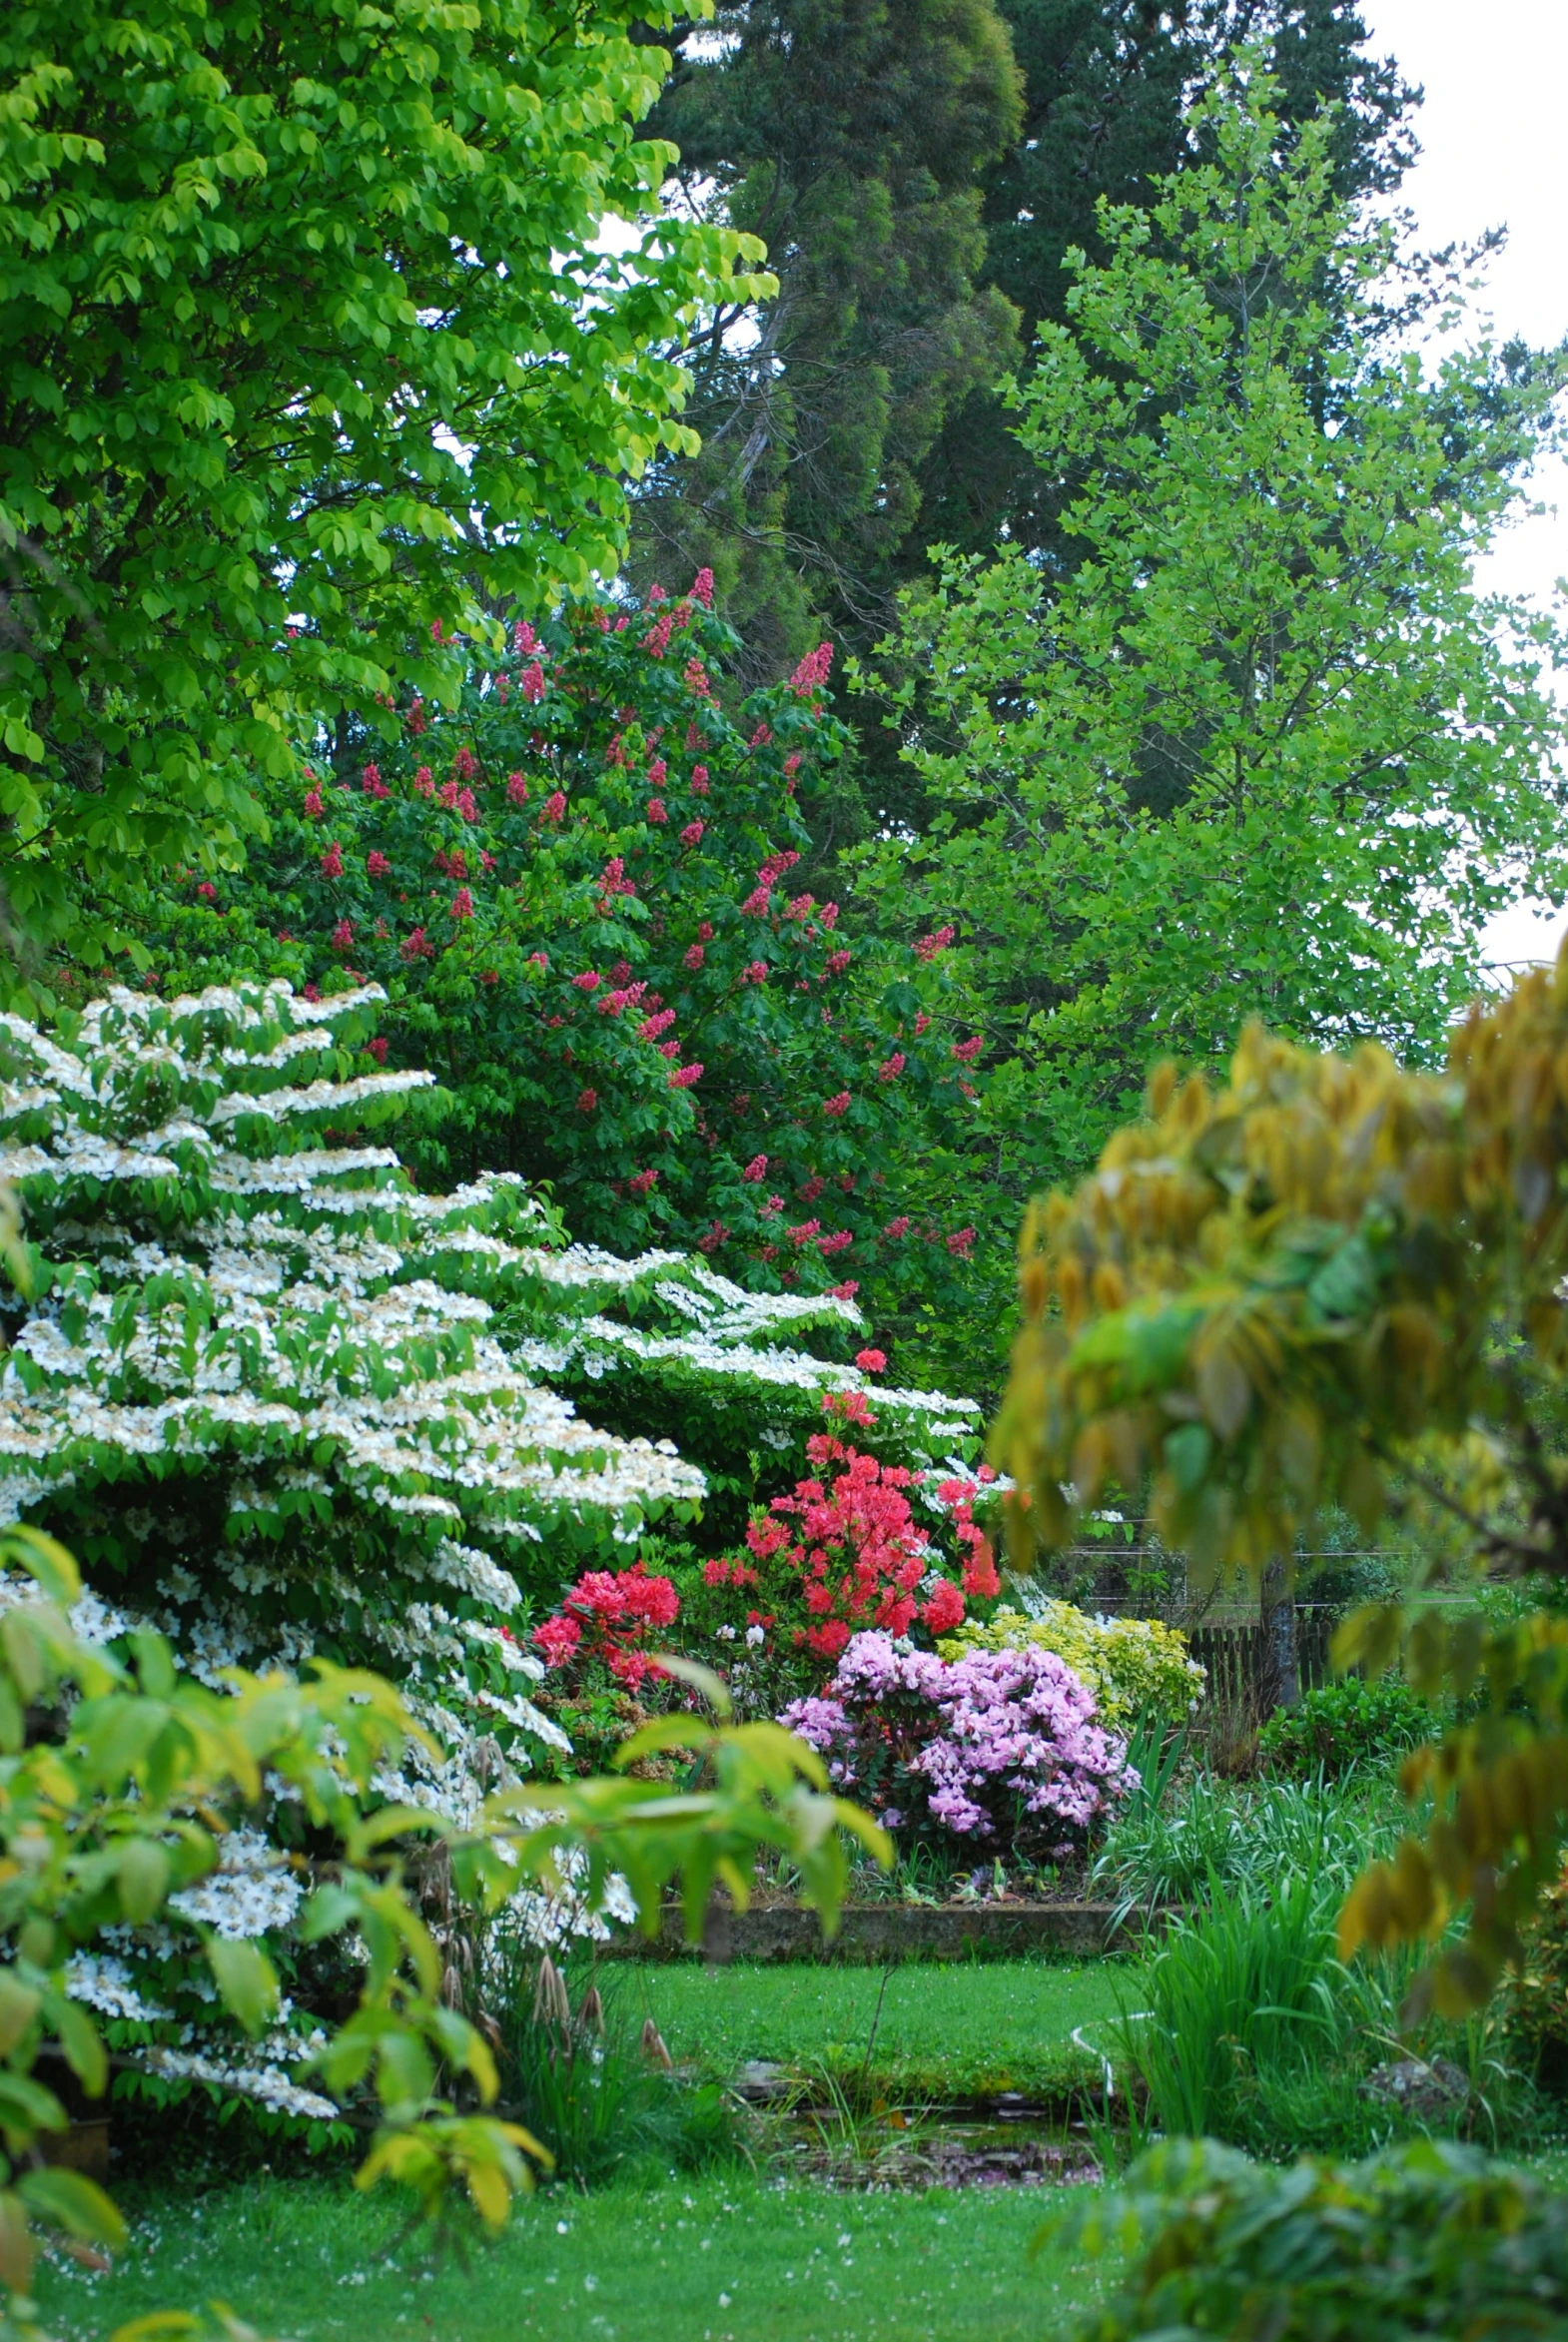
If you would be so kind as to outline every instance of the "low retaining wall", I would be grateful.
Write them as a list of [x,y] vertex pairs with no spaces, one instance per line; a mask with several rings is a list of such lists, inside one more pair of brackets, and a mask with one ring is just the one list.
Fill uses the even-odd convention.
[[717,1902],[709,1908],[700,1946],[687,1943],[678,1905],[665,1908],[657,1937],[623,1936],[607,1949],[615,1955],[656,1959],[700,1957],[718,1964],[738,1960],[784,1963],[818,1960],[887,1965],[913,1960],[942,1961],[1014,1957],[1051,1952],[1083,1956],[1098,1955],[1110,1948],[1114,1910],[1110,1904],[1042,1904],[858,1905],[843,1910],[837,1935],[825,1942],[816,1913],[797,1905],[752,1909],[742,1913]]

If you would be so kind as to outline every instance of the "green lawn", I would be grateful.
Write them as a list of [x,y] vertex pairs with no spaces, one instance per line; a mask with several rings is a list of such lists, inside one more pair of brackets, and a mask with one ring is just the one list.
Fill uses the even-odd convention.
[[763,2058],[855,2075],[866,2065],[868,2084],[939,2100],[981,2090],[1051,2090],[1100,2070],[1070,2039],[1075,2027],[1088,2027],[1091,2041],[1115,2010],[1125,1965],[1102,1960],[1088,1963],[909,1964],[889,1970],[869,2066],[865,2060],[884,1972],[865,1967],[644,1965],[617,1970],[612,1984],[640,2013],[652,2013],[672,2053],[727,2073],[744,2059]]
[[1029,2247],[1056,2200],[1047,2190],[864,2196],[773,2184],[742,2169],[718,2178],[624,2182],[586,2199],[549,2191],[520,2206],[504,2234],[435,2260],[400,2238],[404,2206],[390,2193],[366,2199],[339,2183],[267,2179],[158,2202],[136,2219],[133,2246],[108,2278],[50,2269],[38,2286],[43,2317],[60,2342],[99,2342],[120,2322],[158,2309],[223,2300],[264,2334],[299,2342],[383,2342],[397,2333],[463,2342],[1049,2342],[1098,2291],[1102,2270],[1051,2246],[1032,2262]]
[[[518,2207],[508,2231],[433,2262],[416,2240],[401,2240],[407,2201],[391,2189],[363,2198],[343,2176],[158,2189],[154,2173],[116,2176],[134,2223],[133,2244],[109,2277],[51,2268],[39,2286],[46,2319],[65,2342],[97,2342],[121,2323],[156,2309],[223,2301],[262,2333],[296,2342],[385,2342],[399,2329],[448,2342],[855,2342],[919,2336],[921,2342],[1047,2342],[1098,2286],[1098,2275],[1051,2246],[1033,2263],[1028,2248],[1059,2198],[1047,2189],[852,2195],[736,2165],[720,2175],[681,2179],[644,2166],[589,2197],[551,2188]],[[875,1968],[617,1964],[603,1974],[606,1990],[657,2022],[673,2054],[727,2074],[758,2057],[866,2078],[865,2094],[951,2100],[981,2089],[1050,2089],[1099,2070],[1069,2039],[1074,2026],[1100,2027],[1115,2008],[1118,1963],[905,1966],[889,1971],[869,2067],[865,2057],[884,1976]]]

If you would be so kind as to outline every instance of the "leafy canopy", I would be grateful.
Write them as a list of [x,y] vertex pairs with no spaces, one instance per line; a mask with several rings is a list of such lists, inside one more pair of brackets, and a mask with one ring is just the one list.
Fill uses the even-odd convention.
[[[1317,1055],[1249,1028],[1223,1089],[1157,1076],[1148,1121],[1115,1137],[1092,1179],[1033,1208],[1023,1236],[1025,1318],[996,1448],[1033,1497],[1015,1526],[1057,1544],[1110,1483],[1145,1485],[1159,1532],[1209,1572],[1290,1554],[1326,1505],[1344,1504],[1369,1538],[1391,1519],[1408,1521],[1426,1564],[1406,1602],[1363,1609],[1341,1630],[1339,1657],[1382,1666],[1400,1649],[1417,1690],[1479,1693],[1479,1713],[1406,1762],[1406,1789],[1433,1793],[1431,1821],[1359,1882],[1340,1921],[1344,1948],[1442,1936],[1467,1905],[1468,1934],[1444,1946],[1420,1990],[1448,2014],[1476,2002],[1520,1948],[1519,1927],[1557,1867],[1568,1806],[1568,1621],[1552,1606],[1490,1624],[1461,1590],[1488,1571],[1559,1583],[1568,1569],[1568,947],[1553,972],[1534,971],[1507,998],[1478,1005],[1455,1036],[1444,1076],[1405,1071],[1370,1044],[1348,1059]],[[1459,1604],[1424,1601],[1431,1583],[1458,1584]]]
[[1539,676],[1561,645],[1545,622],[1475,590],[1471,568],[1506,515],[1518,464],[1553,439],[1562,361],[1502,361],[1484,346],[1425,372],[1417,355],[1387,356],[1377,303],[1394,256],[1389,233],[1335,194],[1331,117],[1283,140],[1267,75],[1246,69],[1199,109],[1195,134],[1211,154],[1162,182],[1153,210],[1105,210],[1106,262],[1079,266],[1071,327],[1047,326],[1037,367],[1018,394],[1019,436],[1060,490],[1078,565],[1064,578],[1010,544],[993,562],[948,559],[934,588],[910,599],[897,651],[922,720],[910,754],[936,808],[925,837],[894,836],[866,851],[866,879],[921,921],[962,923],[956,966],[995,1055],[1019,1069],[1016,1112],[998,1137],[1011,1180],[1078,1171],[1135,1104],[1148,1069],[1166,1051],[1204,1066],[1221,1064],[1245,1015],[1261,1014],[1287,1036],[1333,1044],[1372,1035],[1429,1060],[1478,977],[1478,937],[1487,915],[1523,882],[1556,899],[1564,883],[1555,759],[1564,725]]
[[[665,355],[703,304],[758,285],[732,267],[761,248],[716,227],[650,219],[671,150],[636,138],[666,60],[632,31],[670,16],[652,0],[418,0],[365,8],[353,0],[246,0],[214,11],[197,0],[146,0],[129,12],[87,0],[80,7],[12,9],[0,38],[0,529],[9,604],[0,680],[0,873],[19,924],[103,954],[115,932],[94,894],[131,858],[208,860],[259,826],[246,774],[290,769],[289,711],[366,700],[396,674],[433,693],[447,685],[440,630],[483,619],[467,566],[482,545],[491,588],[532,603],[615,566],[625,523],[624,477],[673,440],[685,377]],[[607,219],[636,231],[621,259],[598,248]]]
[[814,640],[815,611],[864,642],[886,622],[890,556],[920,523],[916,471],[944,419],[976,389],[992,385],[1020,356],[1015,310],[998,291],[976,289],[985,254],[978,175],[1018,134],[1019,79],[997,0],[718,0],[714,27],[686,31],[653,124],[680,147],[680,207],[764,239],[778,289],[751,309],[740,332],[732,311],[692,345],[692,417],[704,439],[701,453],[662,455],[634,500],[633,567],[639,582],[699,561],[713,566],[746,649],[748,681],[791,661]]

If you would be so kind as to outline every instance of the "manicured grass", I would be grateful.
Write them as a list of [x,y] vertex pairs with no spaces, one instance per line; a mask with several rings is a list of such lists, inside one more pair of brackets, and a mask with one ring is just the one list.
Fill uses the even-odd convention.
[[905,1964],[889,1971],[878,2017],[883,1970],[825,1965],[630,1965],[614,1974],[614,1988],[655,2019],[674,2057],[696,2059],[725,2075],[745,2059],[762,2058],[854,2076],[864,2067],[870,2084],[939,2099],[984,2090],[1050,2091],[1099,2072],[1098,2066],[1070,2041],[1073,2028],[1102,2026],[1115,2010],[1122,1963],[1102,1960],[1086,1963]]
[[49,2269],[38,2286],[46,2325],[65,2342],[98,2342],[120,2322],[160,2309],[219,2301],[279,2342],[383,2342],[399,2333],[456,2342],[1051,2342],[1100,2291],[1104,2269],[1051,2244],[1033,2261],[1030,2246],[1058,2199],[1047,2190],[865,2196],[771,2184],[741,2169],[720,2177],[621,2184],[586,2199],[551,2190],[519,2206],[504,2234],[434,2260],[414,2243],[399,2243],[406,2205],[391,2193],[362,2198],[345,2182],[269,2179],[149,2202],[136,2219],[133,2245],[108,2277]]

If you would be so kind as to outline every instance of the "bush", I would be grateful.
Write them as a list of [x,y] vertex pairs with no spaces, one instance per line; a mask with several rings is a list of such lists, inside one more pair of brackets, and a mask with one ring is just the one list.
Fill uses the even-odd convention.
[[1082,2205],[1068,2223],[1081,2242],[1134,2248],[1132,2271],[1116,2296],[1077,2327],[1078,2342],[1132,2342],[1135,2336],[1268,2337],[1268,2342],[1413,2342],[1429,2337],[1518,2342],[1568,2331],[1568,2198],[1457,2145],[1420,2142],[1348,2167],[1307,2161],[1272,2169],[1210,2142],[1176,2140],[1153,2148],[1131,2169],[1124,2189],[1107,2203]]
[[1299,1778],[1317,1774],[1339,1781],[1356,1766],[1384,1764],[1431,1737],[1436,1723],[1432,1705],[1395,1676],[1385,1675],[1373,1680],[1351,1675],[1306,1692],[1293,1708],[1275,1710],[1258,1733],[1258,1757],[1269,1772]]
[[1057,1654],[1093,1693],[1104,1722],[1126,1730],[1139,1715],[1151,1712],[1170,1718],[1184,1717],[1196,1707],[1206,1683],[1206,1671],[1188,1656],[1185,1636],[1156,1620],[1092,1617],[1068,1602],[1050,1599],[1029,1615],[1014,1609],[1000,1609],[988,1624],[968,1624],[941,1648],[945,1656],[956,1659],[966,1651],[1035,1647]]
[[952,1663],[874,1631],[850,1639],[825,1696],[794,1703],[780,1719],[827,1757],[834,1787],[868,1805],[891,1830],[973,1841],[979,1854],[1064,1857],[1080,1848],[1125,1789],[1125,1744],[1101,1728],[1092,1696],[1059,1658],[1036,1649],[972,1653]]
[[[863,1371],[773,1338],[852,1345],[858,1315],[845,1299],[746,1295],[700,1259],[660,1251],[633,1262],[565,1243],[557,1216],[514,1177],[480,1178],[452,1195],[420,1195],[379,1134],[428,1077],[369,1070],[360,1047],[385,1003],[373,988],[314,1005],[277,988],[162,1002],[121,992],[85,1012],[68,1043],[11,1018],[0,1029],[0,1165],[24,1203],[34,1290],[7,1292],[0,1521],[24,1519],[70,1541],[90,1575],[75,1621],[81,1638],[117,1654],[156,1628],[188,1675],[221,1692],[234,1665],[301,1670],[315,1657],[388,1675],[421,1728],[374,1777],[376,1797],[469,1824],[487,1786],[575,1764],[569,1740],[532,1698],[544,1669],[526,1647],[529,1626],[585,1568],[627,1572],[651,1523],[695,1529],[707,1483],[670,1437],[690,1412],[728,1411],[745,1443],[787,1470],[830,1401],[857,1402],[884,1454],[929,1470],[976,1411],[882,1389],[873,1420]],[[160,2090],[211,2084],[284,2107],[313,2012],[355,1985],[337,1952],[300,1941],[308,1820],[286,1800],[263,1800],[224,1841],[220,1875],[150,1934],[130,1939],[96,1980],[117,2049]],[[274,2054],[208,2053],[203,1928],[266,1947],[294,2008]],[[561,1385],[617,1393],[623,1363],[636,1376],[624,1432],[579,1416]],[[554,1904],[530,1891],[523,1908],[542,1935],[604,1924],[572,1896]],[[27,1591],[0,1575],[0,1611]]]
[[1522,1954],[1508,1984],[1505,2019],[1509,2036],[1533,2067],[1542,2086],[1561,2096],[1568,2096],[1568,1874],[1567,1870],[1541,1896],[1539,1910],[1523,1932]]

